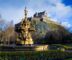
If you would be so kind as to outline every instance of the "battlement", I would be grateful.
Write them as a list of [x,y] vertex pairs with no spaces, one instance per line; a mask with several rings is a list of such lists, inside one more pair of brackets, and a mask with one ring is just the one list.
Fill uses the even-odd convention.
[[46,11],[42,11],[44,12],[37,12],[39,13],[36,12],[33,17],[43,18],[43,17],[47,16],[47,15]]

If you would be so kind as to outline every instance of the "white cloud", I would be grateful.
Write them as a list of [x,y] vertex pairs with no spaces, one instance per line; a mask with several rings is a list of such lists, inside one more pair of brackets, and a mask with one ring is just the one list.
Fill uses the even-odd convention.
[[[62,0],[35,0],[37,1],[33,0],[29,0],[27,3],[28,10],[29,12],[28,11],[28,16],[32,16],[35,12],[42,11],[46,10],[48,14],[48,16],[52,18],[53,20],[54,18],[54,21],[58,22],[62,22],[62,25],[66,26],[68,23],[68,27],[72,26],[71,25],[70,21],[71,23],[72,21],[71,22],[72,17],[71,19],[72,15],[72,7],[68,6],[66,6],[63,2],[62,4]],[[11,7],[5,8],[0,8],[0,12],[5,19],[9,21],[10,20],[14,20],[15,23],[18,23],[24,16],[24,6],[23,6],[20,8]],[[66,22],[65,23],[65,21],[66,21]],[[69,24],[70,24],[70,25],[69,26]]]
[[35,0],[30,0],[30,2],[28,4],[29,8],[30,7],[35,11],[41,11],[46,10],[48,12],[48,16],[54,19],[58,20],[58,22],[62,22],[66,21],[70,22],[68,21],[72,15],[71,12],[72,14],[72,7],[68,6],[66,6],[63,2],[62,4],[62,0],[39,0],[33,1]]
[[[0,14],[3,16],[1,17],[7,21],[12,21],[13,19],[14,23],[15,24],[20,22],[23,17],[24,19],[24,7],[20,8],[16,9],[18,8],[6,8],[8,9],[3,8],[1,9],[0,7]],[[34,14],[34,10],[27,8],[28,10],[28,15],[29,17],[33,15]]]
[[62,22],[62,24],[61,25],[67,28],[70,28],[72,25],[70,23],[66,22]]
[[1,10],[0,8],[0,12],[3,18],[7,20],[5,21],[9,21],[13,20],[15,24],[16,23],[19,22],[22,18],[24,13],[23,9],[21,9],[9,8],[8,9],[2,8]]
[[63,20],[67,20],[69,17],[71,13],[72,9],[70,6],[65,6],[64,4],[60,3],[58,3],[55,7],[55,9],[54,7],[55,16],[57,19],[62,21]]

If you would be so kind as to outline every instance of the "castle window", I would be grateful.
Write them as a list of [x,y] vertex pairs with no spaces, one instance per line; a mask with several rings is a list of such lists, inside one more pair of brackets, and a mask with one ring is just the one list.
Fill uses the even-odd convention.
[[43,18],[41,18],[40,21],[43,21]]

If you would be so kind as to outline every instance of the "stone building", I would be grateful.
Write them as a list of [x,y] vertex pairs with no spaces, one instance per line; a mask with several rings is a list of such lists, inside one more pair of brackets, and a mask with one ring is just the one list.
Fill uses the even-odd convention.
[[48,16],[47,15],[46,11],[42,11],[44,12],[39,12],[38,14],[37,11],[34,15],[34,17],[41,18]]
[[47,16],[47,12],[45,11],[41,12],[36,13],[38,12],[36,12],[33,17],[34,18],[36,18],[37,20],[37,18],[41,20],[39,21],[45,21],[45,23],[48,17]]

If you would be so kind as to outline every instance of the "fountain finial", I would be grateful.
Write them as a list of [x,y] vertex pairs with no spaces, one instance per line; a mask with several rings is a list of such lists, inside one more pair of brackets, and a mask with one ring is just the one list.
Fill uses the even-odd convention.
[[24,12],[25,16],[25,20],[27,20],[27,11],[28,13],[27,8],[26,6]]

